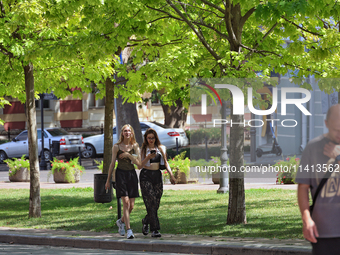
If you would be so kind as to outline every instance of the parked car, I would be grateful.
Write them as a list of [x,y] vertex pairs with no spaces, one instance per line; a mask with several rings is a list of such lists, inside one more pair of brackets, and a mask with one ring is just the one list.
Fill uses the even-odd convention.
[[[157,133],[162,144],[166,146],[168,150],[169,149],[176,148],[176,138],[178,138],[178,145],[179,147],[183,146],[187,146],[189,142],[187,137],[183,129],[177,128],[169,128],[168,126],[161,124],[157,122],[140,122],[140,123],[142,133],[143,135],[148,128],[153,128]],[[104,134],[96,135],[88,137],[84,139],[86,150],[81,153],[84,158],[89,158],[94,157],[99,154],[104,154]],[[116,128],[115,126],[113,129],[113,144],[117,143]]]
[[[83,137],[80,135],[74,135],[70,134],[63,129],[59,128],[45,128],[43,134],[44,132],[44,152],[45,160],[47,161],[51,160],[51,156],[50,145],[54,141],[60,142],[59,155],[65,155],[66,158],[69,158],[77,156],[79,152],[79,146],[81,149],[81,151],[85,150],[85,145],[83,141]],[[28,135],[28,131],[26,130],[22,132],[10,142],[6,143],[0,145],[0,162],[8,158],[19,158],[24,154],[29,158]],[[41,141],[42,143],[41,129],[37,129],[38,145],[38,152],[41,156]]]

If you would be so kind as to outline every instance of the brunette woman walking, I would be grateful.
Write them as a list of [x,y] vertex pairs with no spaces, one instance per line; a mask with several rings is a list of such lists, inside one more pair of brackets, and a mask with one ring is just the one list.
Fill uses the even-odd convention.
[[152,232],[152,237],[161,237],[160,231],[160,226],[158,216],[158,211],[163,191],[163,186],[161,169],[166,169],[169,174],[171,183],[176,184],[176,179],[175,179],[167,161],[166,154],[166,147],[162,145],[155,130],[150,128],[144,133],[144,141],[141,150],[141,167],[143,167],[140,173],[140,184],[142,195],[147,212],[147,214],[143,220],[142,218],[142,233],[146,236],[149,232],[149,225]]

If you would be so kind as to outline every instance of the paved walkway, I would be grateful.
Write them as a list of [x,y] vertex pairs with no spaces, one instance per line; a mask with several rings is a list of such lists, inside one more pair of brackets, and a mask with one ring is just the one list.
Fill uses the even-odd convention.
[[156,239],[149,236],[144,236],[140,233],[135,233],[135,239],[129,240],[115,233],[101,232],[73,231],[50,230],[40,229],[17,229],[0,227],[0,242],[19,244],[50,245],[53,246],[64,246],[82,248],[87,248],[121,250],[163,252],[206,254],[240,254],[244,255],[251,254],[260,254],[267,255],[279,254],[277,255],[290,254],[303,255],[311,254],[310,244],[303,240],[289,240],[254,238],[238,238],[199,236],[177,235],[162,234],[162,237]]
[[[119,236],[118,233],[78,231],[69,231],[38,229],[17,229],[0,227],[0,242],[19,244],[32,244],[58,246],[65,246],[83,248],[94,248],[120,250],[143,251],[203,254],[262,254],[267,255],[280,254],[298,254],[300,255],[311,254],[311,245],[306,240],[283,240],[277,239],[218,237],[179,235],[162,234],[162,238],[156,239],[149,236],[144,236],[140,233],[135,234],[136,239],[128,240],[124,237]],[[51,181],[48,182],[43,180],[47,174],[47,171],[41,171],[41,188],[60,188],[79,187],[93,187],[93,173],[101,173],[96,170],[91,161],[82,162],[87,170],[87,177],[81,178],[81,182],[73,184],[56,184]],[[245,188],[272,188],[295,189],[297,185],[275,185],[275,177],[270,178],[245,178]],[[207,183],[178,185],[164,185],[164,189],[183,190],[217,190],[220,186],[208,181]],[[4,179],[9,177],[3,177],[0,181],[0,189],[7,188],[29,188],[29,183],[10,183]],[[283,157],[265,155],[255,164],[272,164]],[[0,172],[0,177],[6,175],[6,172]]]

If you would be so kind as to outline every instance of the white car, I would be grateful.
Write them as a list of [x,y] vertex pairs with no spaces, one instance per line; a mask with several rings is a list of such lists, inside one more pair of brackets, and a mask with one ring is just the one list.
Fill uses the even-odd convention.
[[[75,157],[79,154],[79,146],[81,151],[85,150],[85,145],[83,141],[83,137],[80,135],[74,135],[67,133],[64,129],[58,128],[45,128],[44,131],[44,152],[45,160],[47,161],[51,160],[51,156],[50,145],[54,141],[58,141],[60,144],[59,151],[59,155],[65,155],[66,158]],[[28,135],[28,131],[26,130],[21,132],[17,137],[13,138],[11,142],[5,143],[0,145],[0,162],[8,158],[19,158],[23,155],[29,156]],[[38,147],[38,151],[40,157],[41,154],[41,129],[37,129]]]
[[[162,124],[155,122],[140,122],[141,130],[143,135],[148,128],[153,128],[157,133],[159,137],[161,143],[168,149],[176,148],[176,138],[178,138],[178,147],[187,146],[189,142],[187,137],[183,129],[177,128],[170,128]],[[84,141],[86,148],[87,149],[81,153],[84,158],[89,158],[94,157],[99,154],[104,154],[104,134],[100,135],[96,135],[85,138]],[[113,129],[113,144],[117,143],[116,128],[115,126]]]

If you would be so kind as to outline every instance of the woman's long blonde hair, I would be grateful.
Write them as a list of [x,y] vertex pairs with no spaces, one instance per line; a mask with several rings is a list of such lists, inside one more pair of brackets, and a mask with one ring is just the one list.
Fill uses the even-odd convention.
[[128,124],[125,124],[121,129],[120,136],[118,141],[117,144],[121,144],[123,142],[124,138],[123,133],[124,129],[128,127],[129,129],[130,127],[131,133],[132,135],[130,140],[130,144],[134,145],[136,142],[134,130],[132,126]]

